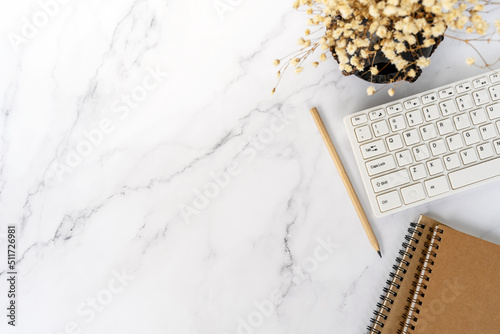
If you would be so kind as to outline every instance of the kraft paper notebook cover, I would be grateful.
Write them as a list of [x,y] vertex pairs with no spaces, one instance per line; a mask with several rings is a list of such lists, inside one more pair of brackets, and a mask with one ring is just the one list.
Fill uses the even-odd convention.
[[442,334],[451,333],[483,334],[500,333],[500,246],[460,232],[425,216],[421,216],[418,223],[413,223],[405,242],[388,281],[368,329],[369,333],[385,334],[408,333]]

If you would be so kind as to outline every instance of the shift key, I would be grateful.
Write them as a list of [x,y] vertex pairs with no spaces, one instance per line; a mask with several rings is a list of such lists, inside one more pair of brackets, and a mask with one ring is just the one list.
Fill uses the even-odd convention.
[[372,179],[371,182],[375,193],[378,193],[410,182],[408,171],[405,169],[400,171],[391,173],[383,176]]

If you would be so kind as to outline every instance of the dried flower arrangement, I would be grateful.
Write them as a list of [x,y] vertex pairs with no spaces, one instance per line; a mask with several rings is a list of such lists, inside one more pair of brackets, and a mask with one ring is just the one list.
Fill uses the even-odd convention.
[[[473,48],[481,59],[484,67],[494,65],[485,60],[475,46],[474,42],[500,42],[494,35],[500,33],[500,20],[495,20],[493,30],[481,15],[494,6],[499,7],[500,3],[487,0],[295,0],[294,9],[304,8],[309,16],[308,25],[317,27],[314,32],[307,28],[304,37],[299,39],[300,50],[289,56],[274,61],[275,66],[281,66],[278,72],[278,82],[272,92],[274,93],[284,73],[290,66],[295,68],[296,73],[302,72],[305,60],[319,48],[323,51],[318,60],[311,63],[315,67],[331,56],[337,61],[343,74],[347,76],[353,74],[365,80],[375,83],[392,83],[402,80],[413,82],[418,78],[424,68],[430,64],[430,56],[444,37],[461,40]],[[449,32],[466,32],[470,38],[455,36]],[[470,57],[465,60],[468,65],[476,64],[476,59]],[[375,87],[371,86],[367,89],[368,96],[376,92]],[[388,94],[394,96],[394,89],[390,88]]]

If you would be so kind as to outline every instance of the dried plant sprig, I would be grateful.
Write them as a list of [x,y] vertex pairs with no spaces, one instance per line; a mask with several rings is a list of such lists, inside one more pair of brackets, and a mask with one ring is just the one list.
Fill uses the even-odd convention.
[[[488,34],[490,26],[483,18],[481,14],[486,13],[500,3],[487,0],[344,0],[295,0],[293,8],[304,9],[309,16],[308,25],[319,27],[314,31],[307,29],[299,42],[301,49],[291,55],[290,59],[283,63],[287,57],[274,62],[278,67],[280,64],[278,85],[283,74],[290,65],[294,67],[296,73],[302,72],[305,60],[319,48],[323,51],[318,60],[311,63],[316,67],[328,58],[333,56],[338,62],[339,68],[345,76],[356,73],[373,77],[387,70],[388,63],[381,65],[375,62],[377,53],[381,53],[396,69],[397,75],[392,78],[393,82],[402,79],[413,82],[420,75],[421,69],[430,65],[430,54],[426,50],[433,49],[441,40],[443,36],[454,38],[463,41],[477,52],[485,67],[493,65],[485,60],[474,45],[475,42],[500,42],[493,37],[500,34],[500,20],[495,20],[493,30]],[[462,31],[470,35],[478,35],[483,37],[463,38],[451,35],[448,31]],[[477,59],[470,57],[465,62],[470,65],[475,65]],[[372,85],[367,92],[370,96],[376,89]],[[389,89],[389,95],[394,95],[394,89]]]

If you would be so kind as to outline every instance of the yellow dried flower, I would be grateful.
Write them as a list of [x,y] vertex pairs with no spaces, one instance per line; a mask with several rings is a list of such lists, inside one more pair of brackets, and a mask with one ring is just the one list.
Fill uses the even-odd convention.
[[274,66],[279,66],[280,64],[280,60],[279,59],[275,59],[273,62]]
[[390,96],[394,96],[395,92],[394,88],[392,88],[388,90],[388,95]]
[[474,64],[475,64],[476,59],[472,57],[468,57],[466,60],[466,64],[470,66]]
[[375,87],[371,86],[370,85],[367,89],[367,94],[369,95],[373,95],[376,91]]

